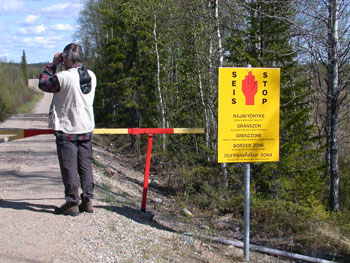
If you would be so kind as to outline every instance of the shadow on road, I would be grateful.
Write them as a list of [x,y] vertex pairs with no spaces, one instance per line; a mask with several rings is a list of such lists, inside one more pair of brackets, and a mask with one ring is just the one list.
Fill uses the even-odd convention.
[[[35,259],[31,259],[27,257],[23,256],[17,255],[12,256],[5,252],[6,253],[1,253],[0,251],[0,262],[18,262],[35,263],[41,263],[43,262]],[[5,261],[2,261],[3,260]]]
[[[54,208],[57,206],[51,205],[39,204],[31,203],[27,202],[22,199],[16,199],[4,200],[0,199],[0,207],[3,208],[18,210],[27,210],[35,212],[48,213],[54,214]],[[49,198],[46,198],[42,199],[32,199],[35,200],[46,200],[51,199]],[[55,200],[57,200],[61,198],[50,198]]]

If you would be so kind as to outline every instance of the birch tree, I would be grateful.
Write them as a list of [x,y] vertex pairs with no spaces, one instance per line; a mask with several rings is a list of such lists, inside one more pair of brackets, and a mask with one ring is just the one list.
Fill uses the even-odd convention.
[[[161,73],[160,56],[158,48],[158,44],[157,25],[157,16],[158,15],[154,14],[154,26],[153,28],[154,44],[156,56],[156,62],[157,64],[156,69],[157,67],[156,83],[158,94],[159,105],[161,117],[161,127],[163,128],[167,128],[168,126],[166,120],[166,114],[165,105],[162,92],[160,75]],[[165,142],[166,136],[167,135],[163,134],[163,149],[165,149]]]
[[[343,104],[347,97],[347,91],[349,83],[346,77],[346,73],[345,68],[349,59],[349,54],[350,46],[349,37],[350,33],[348,19],[348,9],[349,1],[326,0],[324,1],[300,1],[300,10],[309,23],[302,23],[302,27],[304,35],[305,45],[317,67],[315,68],[324,79],[320,79],[319,91],[324,97],[325,110],[323,119],[326,150],[325,158],[327,166],[327,171],[329,175],[330,199],[329,203],[331,211],[339,211],[340,207],[339,176],[339,163],[340,118],[340,114]],[[322,76],[322,68],[326,73]]]
[[[219,67],[223,67],[224,65],[224,57],[223,53],[222,40],[220,27],[219,12],[219,0],[215,0],[214,5],[214,12],[215,26],[217,37],[217,46],[219,57]],[[223,163],[221,164],[222,172],[222,183],[223,187],[227,188],[228,184],[227,165],[227,163]]]

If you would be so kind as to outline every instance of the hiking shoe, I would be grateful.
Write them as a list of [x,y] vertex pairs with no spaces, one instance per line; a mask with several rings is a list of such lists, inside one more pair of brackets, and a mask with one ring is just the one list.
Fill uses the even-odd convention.
[[83,213],[81,212],[93,213],[93,208],[92,201],[91,199],[83,198],[81,204],[79,206],[79,212]]
[[79,215],[78,203],[67,202],[66,203],[59,207],[56,207],[55,210],[55,214],[60,214],[64,215],[75,216]]

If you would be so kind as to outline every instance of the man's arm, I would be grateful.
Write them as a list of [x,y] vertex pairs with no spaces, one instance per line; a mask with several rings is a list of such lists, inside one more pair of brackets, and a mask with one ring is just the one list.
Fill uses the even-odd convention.
[[60,91],[60,85],[57,77],[55,74],[56,70],[56,66],[57,67],[55,63],[50,63],[50,64],[46,66],[44,70],[40,75],[39,80],[39,84],[38,86],[42,91],[52,93],[56,93]]

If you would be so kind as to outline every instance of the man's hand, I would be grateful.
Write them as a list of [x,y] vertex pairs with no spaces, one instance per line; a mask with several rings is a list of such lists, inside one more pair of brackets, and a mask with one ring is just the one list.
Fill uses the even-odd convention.
[[257,92],[258,88],[258,83],[259,82],[255,81],[255,77],[252,74],[252,72],[249,72],[248,74],[242,82],[242,90],[245,96],[246,100],[246,105],[254,105],[254,97]]
[[62,55],[62,53],[60,52],[58,53],[57,53],[54,55],[53,62],[56,66],[60,65],[61,61],[60,59]]

